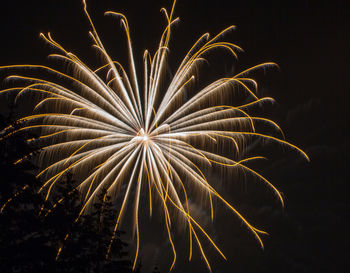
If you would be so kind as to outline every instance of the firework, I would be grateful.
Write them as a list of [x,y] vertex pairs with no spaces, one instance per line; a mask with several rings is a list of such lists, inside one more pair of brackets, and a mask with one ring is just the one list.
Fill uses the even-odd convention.
[[[99,37],[84,1],[84,11],[90,23],[93,46],[103,59],[101,66],[94,70],[90,68],[74,54],[69,52],[53,39],[50,34],[40,36],[60,53],[50,55],[70,68],[68,72],[62,72],[42,65],[28,65],[6,66],[0,69],[26,69],[51,74],[50,78],[56,77],[58,81],[46,80],[42,77],[35,77],[14,75],[9,77],[17,82],[19,86],[1,91],[2,93],[17,92],[16,100],[28,96],[37,101],[33,114],[17,120],[21,127],[6,136],[21,131],[40,132],[40,138],[28,140],[37,142],[41,148],[39,154],[30,157],[43,168],[37,176],[44,181],[39,190],[49,199],[52,192],[67,172],[74,174],[78,181],[75,186],[82,194],[82,208],[76,220],[89,209],[103,190],[119,204],[119,208],[114,228],[114,234],[119,229],[124,213],[132,213],[134,222],[133,229],[136,235],[136,252],[134,262],[135,267],[138,255],[140,241],[139,222],[140,198],[147,198],[151,215],[155,205],[160,208],[174,257],[170,269],[175,265],[176,253],[171,232],[179,224],[185,225],[189,235],[189,256],[191,260],[193,243],[197,245],[209,269],[210,265],[198,236],[205,237],[221,256],[226,257],[190,212],[188,190],[190,188],[208,197],[211,219],[214,215],[213,198],[223,203],[245,224],[263,248],[260,235],[267,233],[254,227],[230,204],[216,191],[211,182],[207,180],[203,170],[215,166],[226,169],[230,172],[237,170],[250,173],[272,190],[283,205],[282,195],[267,179],[245,165],[247,161],[263,158],[259,156],[244,158],[243,147],[245,141],[254,138],[269,140],[296,150],[306,158],[306,154],[297,147],[285,141],[281,129],[272,120],[248,115],[249,109],[273,98],[258,98],[256,94],[257,84],[253,79],[248,77],[249,72],[276,64],[266,63],[255,66],[230,77],[219,79],[194,92],[189,92],[195,85],[197,70],[204,61],[207,54],[216,49],[224,49],[235,57],[241,49],[237,45],[222,40],[222,36],[235,27],[228,27],[212,38],[207,34],[202,35],[190,49],[168,83],[162,83],[166,75],[167,59],[171,29],[178,19],[173,16],[175,0],[169,13],[162,8],[167,23],[157,49],[152,56],[146,49],[143,56],[143,78],[138,80],[128,22],[123,14],[109,11],[105,13],[120,20],[127,38],[129,65],[129,73],[107,53]],[[239,92],[245,94],[247,103],[236,106],[222,104],[223,98]],[[259,122],[275,129],[281,133],[280,138],[257,132],[254,127]],[[230,147],[234,156],[228,157],[218,147]],[[128,202],[132,202],[133,212],[127,210]]]

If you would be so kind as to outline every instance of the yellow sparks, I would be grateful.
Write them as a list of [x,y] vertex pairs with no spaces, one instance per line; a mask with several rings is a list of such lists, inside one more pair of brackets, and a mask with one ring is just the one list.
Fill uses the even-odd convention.
[[[60,53],[49,55],[70,66],[71,71],[63,72],[41,65],[23,65],[1,66],[0,70],[17,70],[27,69],[50,74],[52,78],[57,77],[57,82],[24,75],[13,75],[8,77],[18,83],[18,87],[1,90],[0,94],[17,93],[16,101],[31,96],[35,113],[18,120],[19,127],[7,127],[2,132],[0,140],[22,131],[39,133],[39,137],[27,141],[39,143],[41,150],[15,161],[15,165],[30,157],[42,168],[36,176],[45,179],[38,192],[44,192],[47,201],[65,173],[71,172],[75,179],[74,189],[82,193],[82,205],[75,221],[90,208],[98,194],[107,189],[106,194],[121,204],[115,221],[114,234],[106,254],[108,258],[114,238],[122,222],[123,215],[128,212],[130,199],[134,198],[133,209],[134,224],[133,229],[136,234],[136,251],[133,265],[135,269],[142,243],[140,234],[139,207],[140,199],[148,195],[150,217],[157,205],[165,221],[165,228],[173,255],[173,260],[169,267],[173,269],[177,256],[173,231],[180,225],[186,225],[189,233],[189,261],[192,257],[193,242],[197,244],[204,261],[210,270],[211,266],[200,239],[204,237],[223,259],[227,259],[197,218],[191,215],[189,189],[194,189],[209,197],[211,219],[214,220],[213,199],[221,202],[235,214],[254,236],[259,244],[264,247],[260,234],[268,234],[249,223],[240,212],[217,192],[212,181],[206,177],[208,169],[214,166],[225,169],[230,173],[233,169],[247,172],[263,183],[274,192],[283,206],[283,199],[277,188],[259,173],[244,165],[247,161],[264,158],[260,156],[244,157],[244,144],[252,137],[268,140],[296,151],[308,160],[307,154],[296,146],[287,142],[281,128],[274,121],[262,117],[250,116],[249,110],[257,104],[274,100],[270,97],[258,98],[258,84],[248,75],[258,69],[277,65],[273,63],[263,63],[247,69],[237,74],[218,79],[195,92],[187,92],[196,85],[194,75],[207,54],[217,49],[227,51],[234,60],[242,49],[233,43],[221,41],[225,33],[232,30],[234,26],[226,28],[212,38],[206,33],[199,37],[191,47],[169,81],[164,81],[167,70],[167,56],[171,53],[169,44],[173,25],[180,20],[174,17],[175,0],[169,14],[165,8],[160,9],[166,18],[166,25],[153,55],[146,49],[143,55],[143,81],[139,80],[133,52],[129,21],[123,14],[111,11],[104,13],[120,20],[126,36],[130,70],[124,68],[118,61],[113,60],[104,47],[88,11],[87,2],[83,0],[83,8],[91,29],[89,33],[94,47],[103,61],[94,69],[87,66],[84,62],[53,39],[50,33],[39,35]],[[239,92],[246,96],[245,104],[240,105],[221,104],[220,99]],[[258,132],[258,123],[278,132],[279,137]],[[222,143],[233,150],[232,157],[227,157],[227,151],[219,150]],[[58,259],[64,246],[60,245],[57,255]],[[2,207],[1,211],[14,198],[10,198]],[[70,239],[68,233],[62,241]]]

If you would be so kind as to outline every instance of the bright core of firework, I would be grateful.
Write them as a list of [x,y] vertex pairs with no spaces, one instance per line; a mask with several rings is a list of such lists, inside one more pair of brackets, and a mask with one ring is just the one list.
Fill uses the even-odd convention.
[[[195,200],[189,193],[189,189],[206,195],[208,202],[200,205],[209,210],[212,220],[214,216],[213,199],[220,201],[237,216],[263,247],[260,235],[266,233],[250,224],[235,207],[222,197],[207,178],[203,170],[214,166],[230,174],[237,170],[251,175],[273,192],[283,205],[282,195],[268,180],[244,164],[248,161],[264,158],[260,156],[245,157],[244,146],[249,140],[256,139],[268,140],[295,150],[307,158],[306,154],[297,147],[285,141],[283,133],[279,126],[270,119],[249,115],[250,109],[274,99],[268,97],[257,98],[257,83],[247,75],[257,69],[276,65],[272,63],[259,64],[229,77],[218,79],[195,92],[186,92],[195,86],[195,76],[207,54],[216,49],[221,49],[236,57],[241,48],[233,43],[222,41],[222,36],[235,27],[228,27],[212,38],[207,33],[199,37],[185,56],[168,83],[163,83],[167,70],[167,59],[172,26],[180,19],[173,17],[175,0],[169,13],[162,8],[167,24],[154,55],[145,50],[143,61],[143,78],[139,80],[135,64],[128,22],[124,15],[110,11],[105,14],[119,18],[127,36],[129,67],[128,71],[106,52],[83,0],[85,13],[90,23],[93,46],[103,59],[101,66],[94,69],[87,66],[84,62],[53,39],[50,33],[40,36],[59,52],[50,56],[64,63],[70,70],[66,73],[43,65],[23,65],[5,66],[0,69],[22,69],[40,72],[39,76],[14,75],[9,77],[17,83],[17,87],[5,89],[0,93],[17,92],[16,101],[26,96],[36,101],[33,114],[19,119],[15,128],[6,128],[4,137],[23,131],[39,131],[40,138],[27,140],[40,144],[39,152],[18,160],[16,164],[29,157],[43,168],[38,175],[44,181],[39,190],[46,195],[46,201],[67,172],[73,173],[76,180],[75,190],[81,191],[82,206],[76,221],[92,206],[101,192],[115,200],[120,205],[114,228],[114,235],[119,228],[124,214],[129,212],[133,217],[133,230],[136,235],[136,252],[134,262],[134,268],[139,254],[140,237],[139,210],[140,198],[146,198],[151,216],[155,205],[161,213],[174,257],[170,269],[175,265],[176,253],[172,232],[180,224],[185,225],[189,236],[189,259],[191,259],[193,243],[197,245],[203,258],[210,270],[210,265],[200,238],[205,238],[225,260],[223,253],[193,215],[189,202]],[[233,105],[226,102],[236,94],[245,94],[245,103]],[[274,129],[277,136],[260,133],[256,130],[256,124]],[[46,79],[49,73],[51,79],[56,76],[56,81]],[[132,211],[128,211],[128,203],[132,203]],[[230,157],[224,155],[226,151],[230,151]],[[111,249],[111,244],[107,251],[107,258]],[[69,240],[68,233],[64,240]],[[61,245],[58,254],[63,250]]]
[[138,133],[138,134],[135,138],[135,140],[143,142],[144,144],[148,144],[150,140],[150,136],[146,133],[145,132],[143,128],[141,128],[141,129]]

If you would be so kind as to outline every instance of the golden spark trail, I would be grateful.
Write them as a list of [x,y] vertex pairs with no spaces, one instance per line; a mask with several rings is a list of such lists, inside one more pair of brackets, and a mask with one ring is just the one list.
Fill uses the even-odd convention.
[[[163,7],[160,12],[165,16],[166,22],[158,44],[154,51],[144,50],[142,64],[139,68],[133,50],[130,26],[124,14],[108,10],[105,14],[119,20],[126,37],[129,70],[109,55],[102,42],[88,10],[87,2],[83,0],[83,10],[88,19],[90,39],[101,61],[93,69],[53,39],[51,34],[40,34],[41,38],[57,51],[51,58],[67,67],[66,72],[42,65],[14,65],[0,66],[0,70],[15,71],[19,74],[8,76],[17,86],[1,90],[0,95],[15,94],[15,101],[24,101],[29,98],[33,105],[33,112],[17,120],[16,125],[9,126],[0,132],[0,141],[20,132],[37,133],[38,137],[31,137],[26,141],[37,144],[39,149],[17,160],[15,165],[30,159],[41,168],[36,178],[42,179],[37,192],[44,194],[46,200],[50,199],[57,186],[69,171],[74,176],[74,191],[81,192],[81,206],[75,220],[91,210],[98,195],[105,191],[104,199],[111,197],[118,209],[112,229],[113,235],[105,254],[108,259],[116,235],[123,222],[123,215],[128,214],[133,218],[133,230],[136,248],[133,264],[135,269],[142,246],[142,200],[146,198],[149,215],[153,217],[157,208],[164,221],[164,228],[174,257],[168,268],[173,269],[177,258],[177,231],[182,224],[189,233],[189,260],[193,259],[193,248],[196,243],[207,268],[211,270],[209,258],[205,253],[205,248],[200,239],[207,240],[222,258],[227,259],[199,219],[196,219],[190,205],[195,201],[193,191],[207,198],[200,206],[214,222],[214,200],[228,208],[242,223],[263,248],[261,235],[267,233],[255,227],[244,218],[244,213],[239,211],[216,190],[217,185],[209,175],[212,169],[223,169],[233,180],[235,172],[247,173],[275,194],[283,207],[284,203],[281,193],[271,182],[246,164],[250,161],[266,158],[259,155],[247,155],[245,147],[257,139],[263,144],[266,140],[295,151],[309,161],[307,154],[301,149],[287,141],[280,126],[270,119],[251,114],[254,107],[275,101],[269,97],[259,97],[258,84],[250,75],[260,69],[279,66],[271,62],[262,63],[235,74],[210,81],[198,87],[201,64],[208,61],[204,57],[222,49],[234,62],[242,50],[239,46],[223,40],[223,36],[236,27],[230,26],[212,37],[207,33],[201,35],[189,49],[172,77],[166,77],[169,71],[167,59],[171,52],[172,28],[180,19],[174,17],[175,4],[174,0],[169,14]],[[64,249],[64,242],[71,240],[68,233],[59,247],[57,260]],[[21,192],[18,192],[0,208],[1,212]],[[47,213],[53,211],[64,199],[59,199]],[[142,74],[142,81],[137,77]]]

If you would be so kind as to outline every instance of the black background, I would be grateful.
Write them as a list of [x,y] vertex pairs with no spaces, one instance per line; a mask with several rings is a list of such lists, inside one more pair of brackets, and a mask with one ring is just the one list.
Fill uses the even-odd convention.
[[[229,25],[237,25],[237,30],[224,37],[245,49],[233,67],[228,60],[223,62],[223,74],[242,69],[262,62],[271,61],[278,63],[280,70],[272,69],[261,80],[260,95],[275,97],[277,104],[270,110],[270,116],[280,124],[290,142],[305,150],[311,158],[311,163],[304,162],[298,155],[281,152],[279,159],[259,165],[260,170],[284,193],[286,208],[282,212],[276,201],[251,209],[240,206],[258,224],[272,235],[264,239],[265,251],[260,251],[258,246],[237,221],[231,220],[228,212],[219,212],[214,224],[216,241],[221,245],[228,258],[227,262],[222,261],[209,251],[214,272],[347,272],[349,265],[350,204],[349,199],[350,178],[348,169],[349,155],[349,86],[348,82],[349,62],[349,10],[343,1],[320,0],[316,1],[258,1],[219,0],[213,1],[179,0],[174,14],[182,19],[175,28],[171,42],[171,65],[176,65],[197,38],[204,32],[209,32],[213,35]],[[46,56],[53,51],[39,37],[40,32],[51,32],[55,40],[91,65],[96,61],[88,35],[89,24],[83,13],[81,0],[50,0],[46,1],[6,1],[1,4],[0,31],[1,35],[0,54],[0,65],[30,63],[34,64],[47,63]],[[125,60],[125,36],[115,19],[102,16],[104,11],[112,10],[124,13],[129,21],[136,57],[141,60],[143,50],[147,48],[153,53],[166,21],[159,11],[162,6],[170,10],[171,0],[143,1],[89,0],[88,7],[107,49],[116,60]],[[158,263],[165,273],[171,259],[170,252],[162,253],[164,247],[148,243],[141,252],[146,270],[150,263]],[[206,268],[197,256],[191,264],[186,261],[187,252],[179,248],[180,256],[173,272],[205,272]]]

